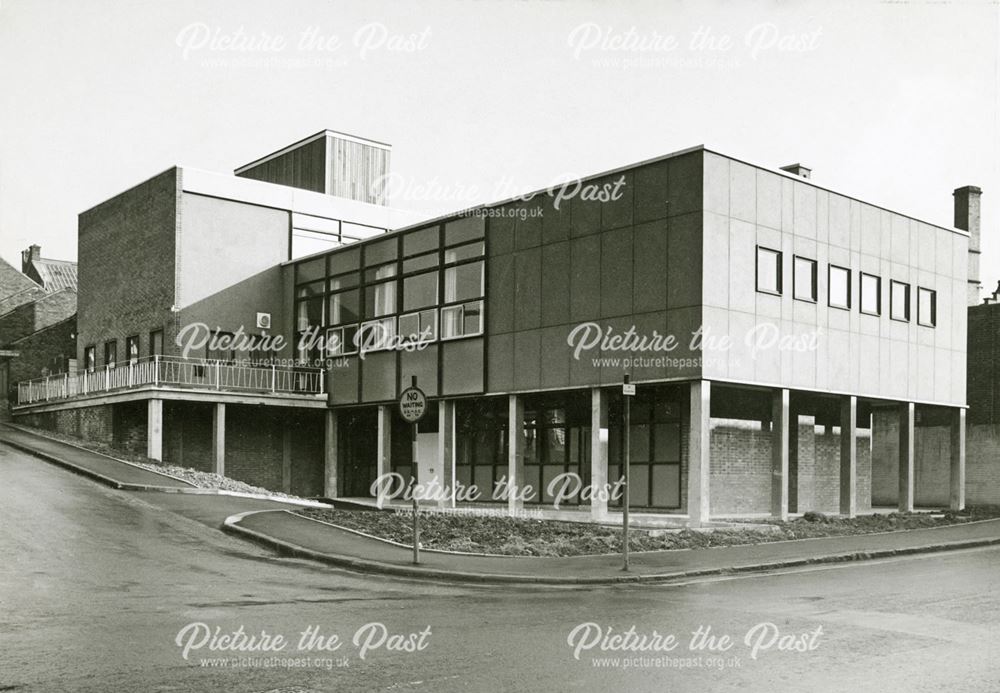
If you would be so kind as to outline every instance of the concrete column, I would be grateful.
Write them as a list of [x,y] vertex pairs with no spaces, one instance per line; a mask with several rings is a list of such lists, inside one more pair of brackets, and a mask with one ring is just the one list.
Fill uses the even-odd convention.
[[912,401],[900,404],[899,415],[899,429],[898,508],[900,512],[911,512],[914,508],[914,464],[915,456],[914,452],[915,430],[915,405]]
[[226,404],[222,403],[216,403],[213,412],[212,457],[212,471],[221,475],[225,475],[225,439],[226,417]]
[[689,447],[688,489],[687,499],[689,522],[692,527],[699,527],[709,522],[710,513],[710,417],[711,385],[710,381],[693,381],[690,386]]
[[289,427],[287,421],[282,424],[282,488],[283,492],[290,494],[291,490],[292,462],[292,431]]
[[[391,449],[392,409],[387,405],[379,405],[377,412],[377,425],[376,478],[380,477],[391,472],[390,456]],[[378,507],[382,507],[385,500],[384,495],[380,494],[377,498]]]
[[524,458],[524,412],[522,399],[517,395],[510,395],[508,410],[508,471],[507,475],[508,487],[508,510],[512,516],[523,509],[522,487],[525,483]]
[[[608,396],[599,388],[592,388],[591,393],[590,461],[591,468],[590,472],[592,488],[603,488],[608,482],[608,438],[609,434],[608,415]],[[607,516],[608,503],[606,497],[604,499],[592,498],[591,503],[591,519],[596,520],[604,520]]]
[[789,412],[788,443],[788,512],[792,513],[799,512],[799,458],[798,454],[799,438],[799,416],[797,411],[790,408]]
[[855,517],[857,513],[857,449],[856,445],[857,435],[857,396],[841,396],[840,411],[840,464],[839,505],[840,514],[847,517]]
[[952,411],[951,430],[950,500],[950,510],[963,510],[965,505],[966,449],[966,410],[962,408],[957,408]]
[[456,404],[454,400],[440,400],[438,404],[438,456],[437,463],[440,468],[440,476],[441,484],[449,490],[450,500],[442,500],[438,502],[438,507],[455,507],[456,472],[455,465],[456,460],[455,429]]
[[159,399],[149,399],[147,407],[147,447],[146,456],[151,459],[161,461],[163,458],[162,447],[163,425],[163,400]]
[[771,501],[771,515],[776,519],[787,520],[789,495],[788,487],[789,467],[789,425],[790,421],[789,410],[789,390],[785,388],[773,391],[772,402],[772,434],[771,438],[772,452]]
[[338,497],[338,416],[335,410],[327,409],[325,415],[324,468],[324,497],[332,499]]

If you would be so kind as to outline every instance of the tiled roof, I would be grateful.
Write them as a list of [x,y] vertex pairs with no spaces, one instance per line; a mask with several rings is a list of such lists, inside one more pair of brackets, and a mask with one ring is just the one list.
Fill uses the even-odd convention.
[[67,289],[77,290],[77,263],[68,261],[42,258],[31,263],[38,273],[46,290],[52,292]]

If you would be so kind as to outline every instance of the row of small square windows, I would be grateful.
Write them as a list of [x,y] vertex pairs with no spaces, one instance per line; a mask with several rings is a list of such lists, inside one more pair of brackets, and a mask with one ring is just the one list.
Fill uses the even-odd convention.
[[[756,288],[758,292],[781,295],[783,291],[783,252],[758,246],[756,261]],[[818,298],[817,261],[799,256],[793,256],[793,299],[816,303]],[[852,282],[851,270],[832,264],[828,264],[828,306],[849,311],[852,307]],[[881,276],[859,271],[859,309],[861,313],[878,316],[882,314]],[[911,318],[911,285],[891,279],[890,284],[890,319],[909,322]],[[936,326],[936,291],[918,286],[917,293],[917,324],[929,327]]]

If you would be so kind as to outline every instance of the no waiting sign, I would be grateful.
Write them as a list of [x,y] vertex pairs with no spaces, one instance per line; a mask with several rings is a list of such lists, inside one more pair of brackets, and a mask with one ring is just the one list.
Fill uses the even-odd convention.
[[401,394],[399,400],[399,411],[403,419],[409,423],[416,423],[420,421],[426,413],[427,405],[427,400],[423,391],[417,387],[411,386],[404,390]]

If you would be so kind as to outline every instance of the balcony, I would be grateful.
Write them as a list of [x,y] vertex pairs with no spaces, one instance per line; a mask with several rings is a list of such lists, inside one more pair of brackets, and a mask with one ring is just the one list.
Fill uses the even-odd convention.
[[143,388],[181,389],[284,396],[298,395],[313,398],[324,393],[324,372],[319,369],[299,367],[291,368],[240,364],[230,362],[160,356],[154,356],[135,360],[128,363],[73,375],[61,374],[18,383],[17,394],[17,406],[25,406],[89,396],[122,392]]

